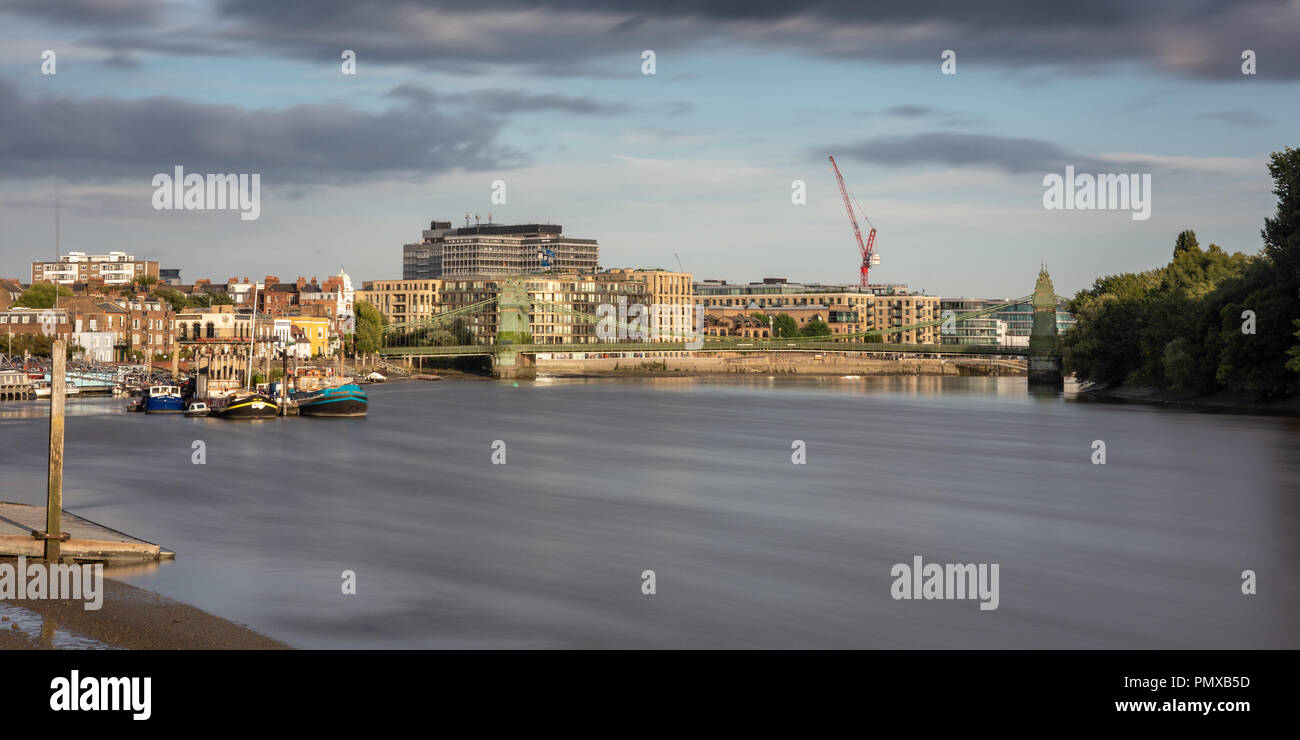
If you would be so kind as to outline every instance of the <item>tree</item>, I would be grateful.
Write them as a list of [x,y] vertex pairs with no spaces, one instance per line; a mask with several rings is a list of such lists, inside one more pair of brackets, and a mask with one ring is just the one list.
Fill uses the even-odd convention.
[[830,327],[826,322],[819,319],[815,319],[807,322],[802,331],[803,336],[810,337],[830,336],[832,332]]
[[72,290],[65,286],[47,282],[37,282],[28,287],[12,305],[36,309],[46,309],[54,307],[56,296],[64,297],[73,296]]
[[159,288],[153,291],[152,296],[161,300],[166,301],[174,312],[179,312],[187,308],[190,304],[186,296],[179,291],[171,288]]
[[387,322],[386,318],[377,308],[365,301],[356,301],[356,332],[354,336],[354,352],[377,352],[382,347],[383,327]]
[[0,334],[0,346],[4,347],[4,354],[17,355],[30,354],[34,356],[52,356],[53,338],[42,334],[25,334],[9,336],[5,334]]
[[209,303],[207,304],[211,306],[222,305],[233,305],[234,302],[232,297],[228,293],[222,292],[208,294],[209,298]]
[[1284,152],[1276,152],[1271,155],[1268,168],[1275,185],[1273,193],[1278,196],[1278,206],[1274,217],[1265,219],[1265,226],[1261,233],[1264,244],[1264,253],[1284,276],[1290,287],[1295,287],[1300,281],[1300,150],[1287,147]]
[[1081,379],[1102,383],[1123,383],[1184,391],[1211,391],[1222,388],[1270,397],[1300,392],[1300,325],[1295,317],[1300,316],[1300,150],[1290,149],[1271,155],[1269,166],[1278,199],[1276,216],[1265,219],[1262,251],[1256,257],[1227,252],[1214,244],[1203,250],[1190,230],[1177,235],[1170,264],[1153,271],[1100,277],[1089,290],[1081,291],[1069,304],[1079,323],[1061,338],[1065,366]]
[[783,313],[779,313],[773,318],[772,323],[774,330],[774,336],[778,338],[791,338],[801,336],[801,333],[794,318],[787,314]]

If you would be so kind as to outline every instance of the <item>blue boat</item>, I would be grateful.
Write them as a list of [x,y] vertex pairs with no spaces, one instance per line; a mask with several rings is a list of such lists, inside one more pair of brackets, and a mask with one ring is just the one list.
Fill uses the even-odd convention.
[[149,387],[143,392],[142,403],[143,408],[146,413],[182,413],[184,409],[184,404],[179,386],[158,385]]
[[316,391],[295,393],[292,397],[297,404],[299,414],[303,416],[328,417],[363,417],[367,415],[368,399],[366,392],[357,385],[350,383],[340,386]]

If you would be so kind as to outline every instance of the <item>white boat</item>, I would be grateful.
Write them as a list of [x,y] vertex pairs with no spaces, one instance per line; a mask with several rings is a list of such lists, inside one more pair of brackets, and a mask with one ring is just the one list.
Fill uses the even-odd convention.
[[[48,398],[52,395],[51,381],[47,380],[35,381],[35,395],[39,398]],[[65,395],[69,396],[80,394],[80,389],[73,381],[65,381]]]

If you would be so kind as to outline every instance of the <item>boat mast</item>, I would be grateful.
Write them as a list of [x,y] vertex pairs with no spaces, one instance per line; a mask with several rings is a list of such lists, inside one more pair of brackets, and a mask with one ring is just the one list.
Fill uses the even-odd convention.
[[257,284],[254,283],[252,310],[252,320],[250,332],[250,342],[247,360],[246,377],[246,390],[251,390],[252,386],[251,381],[251,375],[253,351],[256,323],[257,288]]

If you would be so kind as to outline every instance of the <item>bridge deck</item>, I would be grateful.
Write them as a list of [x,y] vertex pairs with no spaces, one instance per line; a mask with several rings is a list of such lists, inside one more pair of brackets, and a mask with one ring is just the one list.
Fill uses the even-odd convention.
[[657,352],[676,351],[709,352],[830,352],[979,355],[1024,357],[1039,353],[1029,347],[1013,347],[997,345],[966,345],[958,344],[928,345],[881,343],[815,342],[770,342],[758,340],[750,343],[722,342],[705,342],[702,347],[680,342],[642,343],[636,342],[546,345],[525,344],[511,345],[479,345],[388,347],[381,349],[380,354],[395,356],[454,356],[491,355],[503,352],[532,354],[539,353],[575,353]]

